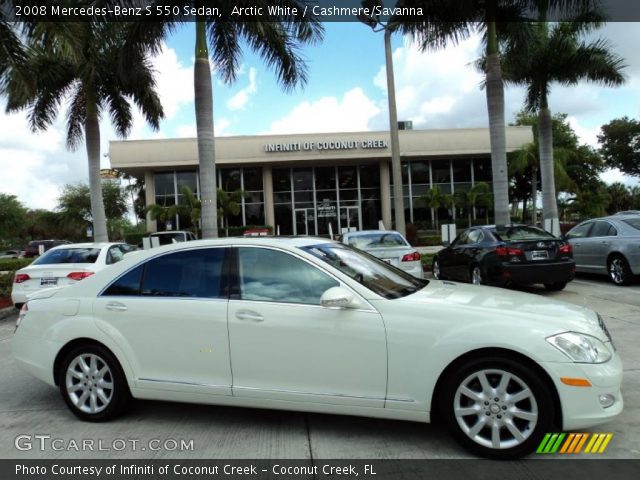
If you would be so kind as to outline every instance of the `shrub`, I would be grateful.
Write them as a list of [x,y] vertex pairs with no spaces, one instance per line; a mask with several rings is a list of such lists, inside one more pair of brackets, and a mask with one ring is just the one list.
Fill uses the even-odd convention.
[[31,264],[33,260],[32,258],[20,258],[18,259],[4,259],[0,260],[0,272],[5,271],[15,272],[15,271],[25,267]]

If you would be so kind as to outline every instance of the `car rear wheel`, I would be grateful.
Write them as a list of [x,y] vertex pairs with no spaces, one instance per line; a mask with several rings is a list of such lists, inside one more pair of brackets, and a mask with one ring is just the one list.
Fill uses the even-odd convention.
[[84,345],[73,349],[65,358],[58,373],[59,386],[63,397],[67,405],[74,414],[82,420],[98,422],[108,420],[117,416],[125,409],[130,399],[130,394],[125,377],[116,358],[105,348],[98,345]]
[[615,255],[608,261],[608,269],[609,275],[614,284],[622,286],[631,284],[633,278],[633,274],[626,259],[621,255]]
[[481,285],[485,282],[484,281],[482,274],[482,270],[478,264],[472,266],[470,273],[471,283],[475,285]]
[[563,290],[566,286],[568,282],[558,282],[554,283],[545,283],[544,285],[547,291],[559,291]]
[[456,440],[464,447],[477,454],[492,458],[517,458],[531,453],[541,441],[543,435],[551,429],[554,415],[552,397],[548,388],[535,371],[520,363],[506,358],[497,357],[484,359],[477,358],[465,363],[448,377],[439,398],[440,402],[439,407],[444,414],[444,419]]
[[439,260],[435,257],[432,263],[432,273],[434,278],[439,280],[443,280],[444,279],[440,268]]

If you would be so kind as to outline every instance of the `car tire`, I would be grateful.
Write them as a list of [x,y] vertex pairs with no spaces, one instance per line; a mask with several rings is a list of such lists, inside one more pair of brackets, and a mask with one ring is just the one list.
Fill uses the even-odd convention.
[[125,376],[118,361],[112,353],[103,346],[92,344],[77,346],[67,354],[61,364],[58,374],[58,382],[61,393],[69,409],[79,418],[85,421],[96,422],[106,421],[116,417],[124,411],[130,402],[131,396]]
[[614,284],[621,286],[629,285],[633,279],[633,274],[625,257],[619,254],[617,255],[613,255],[609,260],[607,266],[607,270],[609,274],[609,277]]
[[433,262],[432,263],[432,273],[434,278],[438,280],[444,280],[445,278],[442,274],[441,269],[438,258],[434,258]]
[[485,283],[484,278],[482,274],[482,270],[479,264],[475,264],[471,266],[470,273],[470,282],[475,285],[482,285]]
[[485,457],[499,459],[519,458],[533,452],[539,444],[545,433],[553,430],[554,404],[551,390],[536,371],[525,364],[499,355],[486,358],[474,358],[461,365],[448,375],[440,391],[438,408],[446,425],[457,442],[475,454]]
[[557,282],[555,283],[545,283],[544,285],[546,290],[551,291],[559,291],[563,290],[566,286],[568,282]]

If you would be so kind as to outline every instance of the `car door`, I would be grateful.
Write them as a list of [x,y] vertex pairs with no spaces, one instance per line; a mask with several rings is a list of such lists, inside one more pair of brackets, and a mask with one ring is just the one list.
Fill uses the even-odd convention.
[[466,280],[471,281],[471,265],[477,261],[479,252],[481,248],[481,244],[484,240],[484,232],[479,228],[468,230],[467,242],[461,250],[460,255],[460,275]]
[[589,232],[589,236],[585,240],[585,263],[588,268],[595,271],[598,270],[603,273],[606,273],[606,268],[607,256],[611,249],[611,245],[612,241],[617,234],[616,228],[608,222],[603,220],[597,220]]
[[572,229],[566,234],[566,238],[572,246],[573,250],[573,258],[576,264],[576,268],[588,271],[590,270],[587,262],[588,240],[588,235],[594,223],[592,220],[578,225]]
[[328,289],[340,285],[339,281],[317,266],[290,252],[263,247],[237,247],[237,274],[229,303],[229,334],[233,375],[233,396],[281,400],[375,407],[383,407],[386,393],[387,357],[385,329],[380,314],[370,307],[362,310],[324,308],[319,305],[320,296]]
[[123,274],[100,294],[94,302],[94,316],[98,326],[122,346],[135,374],[136,387],[198,393],[231,395],[231,372],[229,358],[227,319],[228,290],[223,268],[229,248],[213,247],[181,250],[156,256]]
[[463,281],[467,279],[466,256],[466,250],[469,240],[469,230],[464,230],[459,236],[454,244],[452,244],[452,255],[450,263],[450,269],[451,273],[450,278]]

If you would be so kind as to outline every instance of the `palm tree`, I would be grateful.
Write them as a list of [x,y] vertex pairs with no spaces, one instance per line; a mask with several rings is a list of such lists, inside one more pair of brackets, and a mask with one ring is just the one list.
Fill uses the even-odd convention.
[[423,196],[418,197],[417,202],[424,204],[428,208],[432,210],[433,214],[434,226],[437,231],[438,227],[438,209],[446,204],[448,202],[445,198],[446,195],[442,193],[438,186],[434,186],[427,191]]
[[529,43],[529,29],[521,27],[538,12],[582,10],[584,6],[590,4],[592,0],[467,0],[459,2],[453,2],[445,0],[403,0],[403,6],[412,7],[422,7],[424,14],[420,22],[413,18],[403,23],[401,18],[397,19],[403,32],[413,36],[424,50],[443,47],[449,44],[455,45],[469,37],[474,30],[482,32],[485,48],[485,57],[481,63],[484,71],[490,134],[492,165],[495,223],[500,224],[510,223],[509,210],[507,161],[506,156],[506,128],[504,108],[504,89],[500,50],[500,45],[519,45],[521,52]]
[[481,204],[487,203],[487,198],[489,201],[489,205],[491,199],[486,195],[490,195],[490,189],[489,185],[483,182],[478,182],[468,190],[457,190],[454,195],[455,204],[463,208],[467,211],[468,223],[469,228],[472,224],[472,214],[477,206],[481,206]]
[[[507,82],[526,85],[528,90],[524,107],[530,112],[538,112],[538,135],[540,167],[543,202],[543,219],[553,221],[558,219],[554,156],[551,114],[548,103],[548,98],[553,82],[563,85],[574,85],[581,81],[585,80],[610,86],[620,85],[625,81],[622,72],[624,65],[623,60],[612,52],[607,42],[601,39],[586,43],[580,38],[602,25],[602,16],[594,10],[576,17],[574,21],[557,23],[550,25],[544,21],[531,24],[527,27],[531,30],[531,39],[525,50],[516,45],[507,48],[503,59]],[[580,21],[586,18],[590,21]]]
[[63,100],[68,100],[66,119],[67,129],[67,148],[76,149],[84,139],[87,152],[94,237],[96,241],[108,241],[108,236],[100,176],[100,138],[99,119],[104,114],[108,114],[118,135],[123,138],[127,136],[132,125],[131,101],[139,108],[152,128],[158,129],[163,112],[155,87],[153,74],[145,50],[125,49],[129,24],[120,22],[50,22],[33,24],[28,33],[28,56],[23,70],[30,75],[25,82],[22,69],[12,68],[7,85],[7,111],[28,110],[28,119],[32,130],[44,130],[54,122]]
[[228,238],[228,228],[229,230],[228,219],[229,216],[235,216],[239,214],[241,210],[241,203],[246,194],[243,190],[238,189],[233,192],[227,192],[222,189],[218,189],[217,193],[218,207],[218,215],[220,218],[225,229],[225,234]]
[[16,30],[15,20],[4,7],[0,7],[0,94],[6,90],[10,70],[17,70],[25,60],[25,54],[23,45],[19,38],[19,34]]

